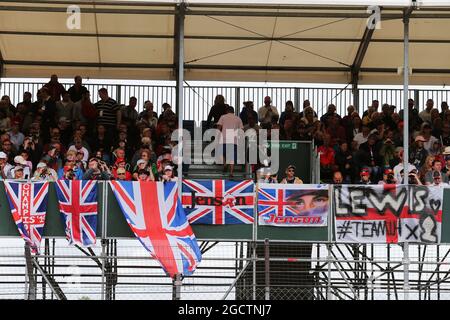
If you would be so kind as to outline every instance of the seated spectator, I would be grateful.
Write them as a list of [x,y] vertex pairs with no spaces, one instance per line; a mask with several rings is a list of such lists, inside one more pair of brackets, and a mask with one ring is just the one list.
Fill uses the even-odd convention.
[[24,167],[17,165],[12,170],[12,179],[17,180],[25,180],[27,179],[24,174]]
[[371,180],[370,179],[371,173],[370,168],[362,168],[360,174],[360,179],[358,183],[358,184],[367,185],[372,184]]
[[[76,155],[77,157],[77,152],[74,150],[69,150],[66,154],[66,161],[63,168],[58,169],[57,173],[58,175],[58,179],[65,179],[66,174],[69,169],[71,170],[70,176],[72,176],[73,175],[75,180],[82,180],[84,171],[82,167],[76,165],[77,160]],[[73,180],[72,177],[71,179],[67,179],[69,180]]]
[[81,151],[83,154],[83,161],[87,161],[89,158],[89,153],[87,149],[83,146],[81,138],[77,137],[75,138],[74,139],[74,145],[73,145],[69,147],[69,151],[72,150],[76,152]]
[[295,176],[296,167],[293,165],[289,165],[286,169],[285,174],[285,178],[282,179],[281,184],[303,184],[303,181],[299,178]]
[[431,135],[431,133],[432,129],[430,124],[425,122],[424,122],[421,127],[421,132],[420,136],[423,137],[424,143],[423,147],[424,147],[427,152],[431,152],[430,151],[434,142],[438,141],[439,140],[435,137]]
[[342,173],[340,171],[336,171],[333,173],[332,182],[333,184],[337,184],[338,185],[344,183],[344,179]]
[[426,175],[432,171],[433,163],[435,159],[435,157],[431,155],[428,155],[422,167],[419,168],[419,172],[418,175],[420,180],[424,183],[425,183],[426,179]]
[[32,181],[56,181],[58,178],[56,172],[52,169],[47,167],[47,164],[44,162],[39,162],[37,165],[35,173],[33,174]]
[[257,170],[257,174],[256,179],[258,183],[266,183],[277,184],[278,182],[276,173],[274,174],[271,172],[270,168],[266,167],[262,167]]
[[414,166],[418,168],[422,167],[425,162],[425,160],[428,155],[428,151],[424,148],[424,144],[426,141],[424,137],[420,135],[415,138],[415,142],[411,147],[410,151],[409,162],[413,164]]
[[131,179],[131,175],[125,168],[121,167],[118,167],[113,174],[113,176],[115,180],[130,181]]
[[432,174],[433,181],[427,185],[436,186],[448,186],[448,179],[446,183],[445,181],[444,183],[443,178],[447,176],[445,175],[443,175],[442,172],[438,171],[433,171]]
[[127,164],[124,158],[118,158],[115,163],[112,170],[113,177],[116,179],[124,180],[129,181],[133,179],[132,175],[127,169]]
[[394,171],[389,167],[385,167],[384,171],[383,172],[383,176],[382,180],[379,181],[379,184],[397,184],[397,182],[394,175]]
[[344,177],[343,179],[346,183],[350,183],[352,180],[353,171],[354,167],[354,163],[352,153],[349,149],[346,141],[342,141],[340,144],[339,148],[335,155],[335,164],[338,166],[340,174]]
[[425,176],[425,184],[428,185],[433,184],[433,183],[435,176],[434,174],[437,172],[440,176],[441,182],[448,184],[449,181],[447,175],[442,175],[442,163],[438,160],[433,160],[432,165],[431,171],[427,172]]
[[0,110],[0,133],[3,133],[9,131],[11,128],[10,118],[6,116],[6,111],[2,110]]
[[149,171],[145,169],[139,169],[137,172],[137,181],[155,181],[154,177],[153,176],[150,171]]
[[164,169],[164,173],[161,177],[161,181],[167,182],[170,181],[178,181],[177,177],[175,176],[173,171],[173,167],[169,165],[166,165]]
[[13,166],[7,161],[8,157],[7,156],[4,152],[0,151],[0,176],[1,180],[7,179],[11,177],[8,177],[9,174],[13,168]]
[[149,163],[148,160],[140,159],[137,162],[137,163],[132,172],[133,181],[134,180],[138,180],[139,172],[140,170],[144,170],[150,173],[148,174],[151,175],[151,178],[153,178],[152,182],[153,181],[155,180]]
[[110,171],[106,164],[102,161],[96,158],[91,158],[88,163],[88,168],[84,174],[83,176],[83,180],[110,180],[112,176]]
[[70,100],[70,96],[69,92],[64,92],[62,96],[64,96],[62,100],[56,102],[56,118],[59,119],[63,117],[64,118],[71,122],[72,118],[73,112],[74,103]]
[[366,124],[362,124],[361,129],[361,131],[355,134],[353,140],[357,142],[359,148],[360,145],[367,142],[369,136],[371,131],[369,126]]
[[11,130],[7,133],[9,134],[11,143],[13,144],[16,150],[18,150],[22,144],[24,139],[25,138],[23,133],[19,131],[19,121],[15,119],[11,123]]

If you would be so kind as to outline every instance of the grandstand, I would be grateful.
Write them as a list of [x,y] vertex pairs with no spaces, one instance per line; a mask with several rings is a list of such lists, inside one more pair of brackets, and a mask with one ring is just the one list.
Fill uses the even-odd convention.
[[[354,300],[448,299],[450,271],[448,237],[450,196],[447,189],[450,175],[450,91],[444,88],[450,77],[447,30],[450,23],[450,6],[411,1],[368,8],[366,4],[338,5],[250,3],[187,1],[79,1],[75,7],[62,0],[16,1],[0,1],[0,200],[0,298],[29,299],[201,299]],[[111,181],[157,181],[177,184],[184,200],[188,194],[182,181],[214,185],[216,206],[225,212],[225,197],[216,190],[253,179],[256,186],[247,209],[255,210],[249,224],[239,224],[213,221],[212,226],[190,220],[203,258],[193,274],[170,277],[139,243],[123,215],[124,209]],[[429,235],[423,218],[405,233],[370,242],[359,238],[340,242],[347,221],[337,215],[342,208],[341,192],[349,192],[346,201],[353,201],[352,187],[368,197],[406,194],[405,208],[417,207],[416,195],[423,192],[435,224]],[[327,206],[324,225],[284,227],[264,224],[258,213],[265,200],[260,198],[270,181],[279,188],[318,188],[327,184]],[[263,177],[261,173],[270,166],[263,161],[251,162],[250,140],[245,141],[245,161],[228,170],[220,164],[210,164],[202,158],[212,142],[204,138],[205,131],[235,126],[247,132],[279,132],[280,140],[269,138],[261,144],[272,156],[279,153],[279,169]],[[93,246],[67,245],[60,195],[61,181],[96,181],[97,243]],[[50,183],[41,251],[38,255],[29,243],[24,246],[14,219],[10,182]],[[223,144],[241,144],[214,140],[216,157]],[[185,129],[194,139],[181,141],[180,129]],[[201,161],[190,163],[183,162],[189,152]],[[408,179],[402,170],[413,165]],[[394,199],[387,210],[394,211]]]

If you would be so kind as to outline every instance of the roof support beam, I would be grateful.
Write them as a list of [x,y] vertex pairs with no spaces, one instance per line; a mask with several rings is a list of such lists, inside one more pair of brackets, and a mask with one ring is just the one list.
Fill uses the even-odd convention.
[[367,25],[365,29],[352,65],[351,68],[351,79],[353,98],[353,102],[354,106],[359,114],[359,96],[358,83],[359,73],[366,53],[369,45],[373,36],[375,29],[374,25],[371,26]]

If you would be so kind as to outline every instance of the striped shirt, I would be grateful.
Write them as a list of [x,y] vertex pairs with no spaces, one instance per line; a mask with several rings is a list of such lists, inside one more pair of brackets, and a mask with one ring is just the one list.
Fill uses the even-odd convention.
[[97,124],[100,124],[108,127],[109,126],[116,126],[117,124],[117,111],[120,110],[120,107],[114,99],[110,98],[108,100],[104,101],[100,100],[94,105],[97,111],[98,111]]

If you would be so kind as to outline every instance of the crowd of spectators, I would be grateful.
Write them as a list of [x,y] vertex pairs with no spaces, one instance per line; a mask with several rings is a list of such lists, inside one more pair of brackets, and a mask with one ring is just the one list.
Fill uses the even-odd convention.
[[172,181],[176,179],[172,153],[171,133],[177,128],[177,118],[170,105],[165,102],[161,115],[156,115],[152,101],[146,101],[142,112],[137,112],[137,98],[131,97],[128,105],[122,106],[109,96],[107,89],[102,88],[97,92],[91,94],[83,84],[81,76],[76,76],[74,83],[67,91],[59,81],[57,76],[53,75],[50,81],[38,91],[34,102],[31,92],[24,92],[22,101],[15,106],[8,96],[3,96],[0,102],[0,179],[30,179],[34,181],[54,181],[58,179],[111,180]]
[[[409,150],[407,176],[403,172],[403,110],[397,111],[396,105],[380,104],[377,99],[360,114],[352,105],[347,107],[347,114],[339,115],[334,104],[328,105],[327,110],[320,118],[308,99],[304,101],[300,112],[296,112],[292,100],[285,103],[284,111],[279,114],[277,107],[273,105],[270,96],[264,98],[264,105],[256,109],[251,101],[245,102],[240,115],[245,130],[251,128],[258,130],[262,128],[268,130],[279,129],[280,140],[313,141],[320,156],[321,181],[326,183],[367,184],[381,184],[404,183],[430,185],[440,185],[449,183],[450,171],[450,112],[447,102],[441,102],[441,110],[436,108],[432,99],[427,100],[424,111],[419,112],[413,99],[409,99]],[[208,117],[208,122],[221,117],[219,104],[224,104],[222,96],[216,102]]]
[[[67,91],[58,79],[54,74],[50,81],[39,90],[34,100],[30,92],[24,92],[23,101],[15,106],[7,95],[0,99],[0,179],[30,179],[36,181],[44,180],[71,179],[171,181],[176,179],[176,166],[172,158],[172,150],[175,145],[171,140],[171,134],[177,128],[178,120],[169,103],[163,103],[161,115],[156,114],[152,101],[146,101],[142,112],[137,111],[137,97],[130,97],[128,105],[120,105],[109,96],[107,89],[103,88],[91,94],[83,84],[80,76],[75,76],[73,84]],[[406,177],[403,173],[403,110],[397,111],[395,106],[387,104],[380,105],[376,99],[361,114],[352,106],[348,106],[346,115],[338,115],[335,104],[328,105],[326,112],[319,118],[315,109],[307,99],[301,108],[297,108],[288,100],[281,115],[269,96],[264,98],[264,105],[256,109],[251,101],[245,102],[239,116],[235,115],[234,109],[227,105],[223,96],[218,94],[208,115],[206,124],[207,128],[256,130],[265,129],[269,131],[279,129],[280,140],[313,141],[320,155],[321,181],[328,183],[348,183],[361,184],[402,183]],[[440,110],[435,107],[433,100],[429,99],[423,111],[419,112],[411,98],[409,104],[409,163],[407,174],[409,183],[435,185],[448,184],[450,175],[450,111],[446,102],[441,103]],[[295,167],[286,171],[285,183],[302,183],[301,177],[289,176]],[[222,143],[237,144],[234,137],[225,139]]]

